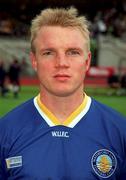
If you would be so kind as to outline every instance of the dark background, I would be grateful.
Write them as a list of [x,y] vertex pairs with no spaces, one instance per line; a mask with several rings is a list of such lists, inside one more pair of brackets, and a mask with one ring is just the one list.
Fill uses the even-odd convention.
[[96,12],[100,10],[104,11],[104,9],[108,9],[113,7],[117,7],[115,8],[119,10],[117,11],[122,11],[123,7],[123,4],[126,0],[0,0],[0,10],[1,14],[3,12],[9,13],[13,16],[17,18],[22,21],[29,22],[30,18],[31,19],[38,13],[43,9],[47,7],[68,7],[73,5],[74,6],[78,9],[79,9],[79,12],[83,14],[87,14],[90,20],[91,19],[95,16]]

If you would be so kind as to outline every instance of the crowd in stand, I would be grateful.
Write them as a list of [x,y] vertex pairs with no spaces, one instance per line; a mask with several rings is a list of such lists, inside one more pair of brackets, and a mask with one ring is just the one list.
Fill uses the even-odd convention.
[[126,40],[126,12],[117,12],[115,8],[110,9],[109,11],[105,12],[105,15],[103,12],[99,12],[94,19],[94,21],[92,25],[93,31],[93,32],[96,36],[98,33],[106,34],[104,35],[109,34],[110,36],[110,34],[116,37],[118,37],[124,40]]
[[[110,34],[114,36],[119,37],[126,40],[126,2],[124,1],[123,3],[123,1],[115,4],[113,2],[113,6],[105,8],[97,11],[91,19],[90,16],[90,11],[88,15],[91,22],[91,29],[93,37],[97,36],[99,33],[106,34]],[[26,23],[29,21],[30,17],[23,12],[25,11],[21,11],[19,17],[14,16],[7,12],[0,12],[0,34],[5,35],[24,36],[28,35],[29,31],[29,25]],[[26,7],[25,8],[27,11]],[[23,22],[22,20],[23,18]]]
[[19,21],[21,20],[16,19],[16,17],[12,17],[12,15],[7,12],[0,12],[0,35],[9,36],[15,36],[20,37],[29,35],[28,34],[29,27],[26,23]]
[[[120,38],[124,41],[126,40],[126,2],[121,3],[120,1],[120,6],[116,4],[112,7],[106,8],[100,10],[95,14],[93,18],[90,18],[91,26],[91,35],[93,39],[97,39],[98,34],[109,35]],[[25,19],[30,18],[24,14],[20,14],[21,18],[22,17],[27,21],[21,21],[21,19],[17,18],[10,13],[6,12],[0,12],[0,35],[16,37],[28,36],[29,32],[29,24],[27,24],[28,21]],[[5,73],[4,66],[4,65],[2,61],[0,63],[0,86],[1,94],[3,97],[6,93],[5,80],[8,75],[8,78],[10,83],[13,87],[14,96],[16,97],[18,93],[19,89],[19,79],[20,69],[18,64],[19,63],[14,60],[13,64],[10,65],[10,69],[6,72]],[[118,81],[116,77],[110,77],[108,83],[109,87],[118,90],[116,89],[121,89],[120,94],[123,94],[123,91],[126,95],[126,74],[124,74]],[[15,71],[17,75],[12,75],[14,74],[9,72],[15,72],[13,71],[16,66],[18,70]],[[95,56],[97,51],[93,52],[94,56]],[[13,77],[16,77],[16,80],[13,80]],[[116,82],[112,82],[116,80]]]
[[123,2],[122,5],[120,1],[120,7],[118,4],[112,5],[114,6],[110,8],[106,8],[98,11],[94,17],[91,23],[91,27],[93,35],[93,37],[95,37],[99,34],[110,35],[121,38],[122,40],[126,40],[126,2]]

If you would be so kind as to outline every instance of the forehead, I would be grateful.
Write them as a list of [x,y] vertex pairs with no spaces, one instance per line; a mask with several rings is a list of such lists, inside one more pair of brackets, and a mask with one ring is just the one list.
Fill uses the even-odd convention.
[[46,27],[42,27],[38,32],[34,41],[36,47],[37,46],[62,46],[60,45],[69,46],[84,46],[84,45],[86,41],[82,33],[79,29],[75,28],[67,27],[52,26],[44,26]]

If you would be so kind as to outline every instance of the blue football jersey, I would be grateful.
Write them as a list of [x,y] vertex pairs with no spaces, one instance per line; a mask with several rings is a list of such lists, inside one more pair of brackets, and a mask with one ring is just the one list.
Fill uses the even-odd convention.
[[111,180],[126,180],[126,119],[122,117],[118,113],[93,99],[87,96],[79,107],[61,124],[55,116],[41,103],[39,95],[34,98],[19,106],[0,120],[0,180],[104,180],[102,179]]

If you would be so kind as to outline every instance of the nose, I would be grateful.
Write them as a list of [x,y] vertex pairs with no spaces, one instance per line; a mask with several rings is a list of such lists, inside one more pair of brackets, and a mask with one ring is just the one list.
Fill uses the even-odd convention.
[[67,57],[66,57],[64,53],[61,53],[57,55],[55,65],[56,68],[62,67],[67,68],[69,67],[69,61]]

